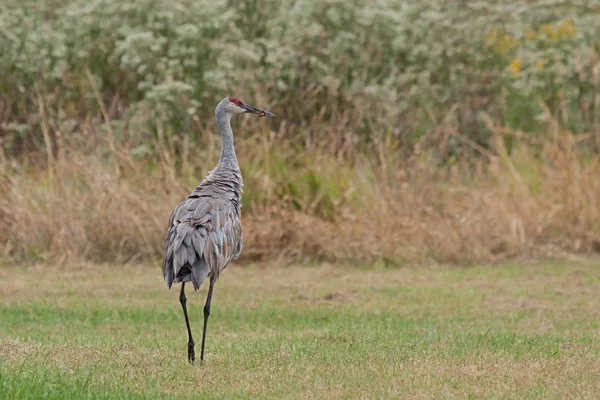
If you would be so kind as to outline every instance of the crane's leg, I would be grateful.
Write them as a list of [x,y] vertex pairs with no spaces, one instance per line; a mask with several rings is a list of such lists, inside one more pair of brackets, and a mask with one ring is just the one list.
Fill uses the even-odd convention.
[[210,313],[211,299],[214,286],[216,280],[213,274],[210,279],[210,286],[208,292],[207,299],[204,308],[204,320],[203,333],[201,351],[201,361],[205,360],[204,359],[205,340],[206,338],[207,324]]
[[193,341],[189,320],[186,305],[186,297],[184,292],[185,282],[182,282],[180,296],[180,300],[183,310],[185,318],[188,334],[188,360],[192,365],[195,360],[194,339]]

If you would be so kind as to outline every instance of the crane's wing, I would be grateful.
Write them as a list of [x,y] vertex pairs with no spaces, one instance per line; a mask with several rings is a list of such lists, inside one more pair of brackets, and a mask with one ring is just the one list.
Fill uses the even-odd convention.
[[242,230],[239,209],[228,200],[203,197],[190,197],[175,208],[170,217],[165,244],[165,253],[163,263],[164,276],[169,289],[173,282],[183,282],[191,280],[196,291],[208,275],[218,275],[228,264],[232,260],[238,257],[242,249]]

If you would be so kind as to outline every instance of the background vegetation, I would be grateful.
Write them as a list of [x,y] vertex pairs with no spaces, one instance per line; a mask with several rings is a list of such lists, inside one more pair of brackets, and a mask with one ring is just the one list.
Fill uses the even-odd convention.
[[275,122],[246,118],[236,122],[236,144],[246,185],[243,204],[246,259],[315,259],[425,263],[493,262],[506,258],[590,254],[600,252],[600,60],[600,1],[354,1],[252,0],[241,3],[232,1],[3,0],[0,16],[0,174],[0,239],[7,257],[52,259],[75,258],[118,262],[160,258],[168,214],[213,166],[218,156],[219,140],[212,115],[216,101],[230,94],[278,114]]

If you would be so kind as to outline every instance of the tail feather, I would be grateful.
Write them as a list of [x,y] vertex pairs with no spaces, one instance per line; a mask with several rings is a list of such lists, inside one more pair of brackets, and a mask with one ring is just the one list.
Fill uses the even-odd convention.
[[192,266],[192,282],[195,290],[198,290],[200,286],[209,274],[210,269],[204,258],[200,257],[198,261]]
[[169,266],[168,266],[164,269],[165,273],[165,280],[168,288],[170,289],[173,283],[174,279],[174,275],[173,268],[172,268]]

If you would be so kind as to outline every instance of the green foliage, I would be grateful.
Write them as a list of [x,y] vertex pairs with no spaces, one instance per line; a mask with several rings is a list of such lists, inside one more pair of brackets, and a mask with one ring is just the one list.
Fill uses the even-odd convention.
[[255,207],[266,208],[279,202],[284,202],[292,209],[301,211],[329,220],[339,213],[339,208],[349,201],[356,199],[356,189],[361,174],[346,166],[336,166],[332,161],[301,152],[282,151],[281,147],[275,146],[260,158],[248,159],[241,168],[247,187],[244,192],[243,205],[251,209]]
[[165,2],[150,0],[121,1],[117,0],[20,1],[8,0],[0,17],[0,117],[4,123],[0,128],[11,135],[11,142],[33,133],[22,127],[30,125],[37,135],[39,115],[37,91],[52,105],[47,112],[60,122],[98,114],[98,105],[91,93],[87,70],[98,80],[105,103],[115,100],[123,107],[115,107],[113,118],[127,119],[141,111],[151,133],[164,123],[172,134],[192,133],[192,116],[210,114],[217,100],[229,94],[258,99],[279,109],[283,120],[317,129],[336,126],[346,116],[350,132],[369,144],[376,133],[389,129],[408,146],[445,120],[453,121],[463,134],[485,146],[489,134],[479,115],[483,111],[514,128],[543,131],[545,126],[542,102],[562,117],[562,122],[576,131],[587,131],[600,120],[598,63],[600,16],[600,1],[527,0],[450,2],[442,0],[430,2],[392,0],[383,2],[361,1],[256,0],[244,2],[204,0]]

